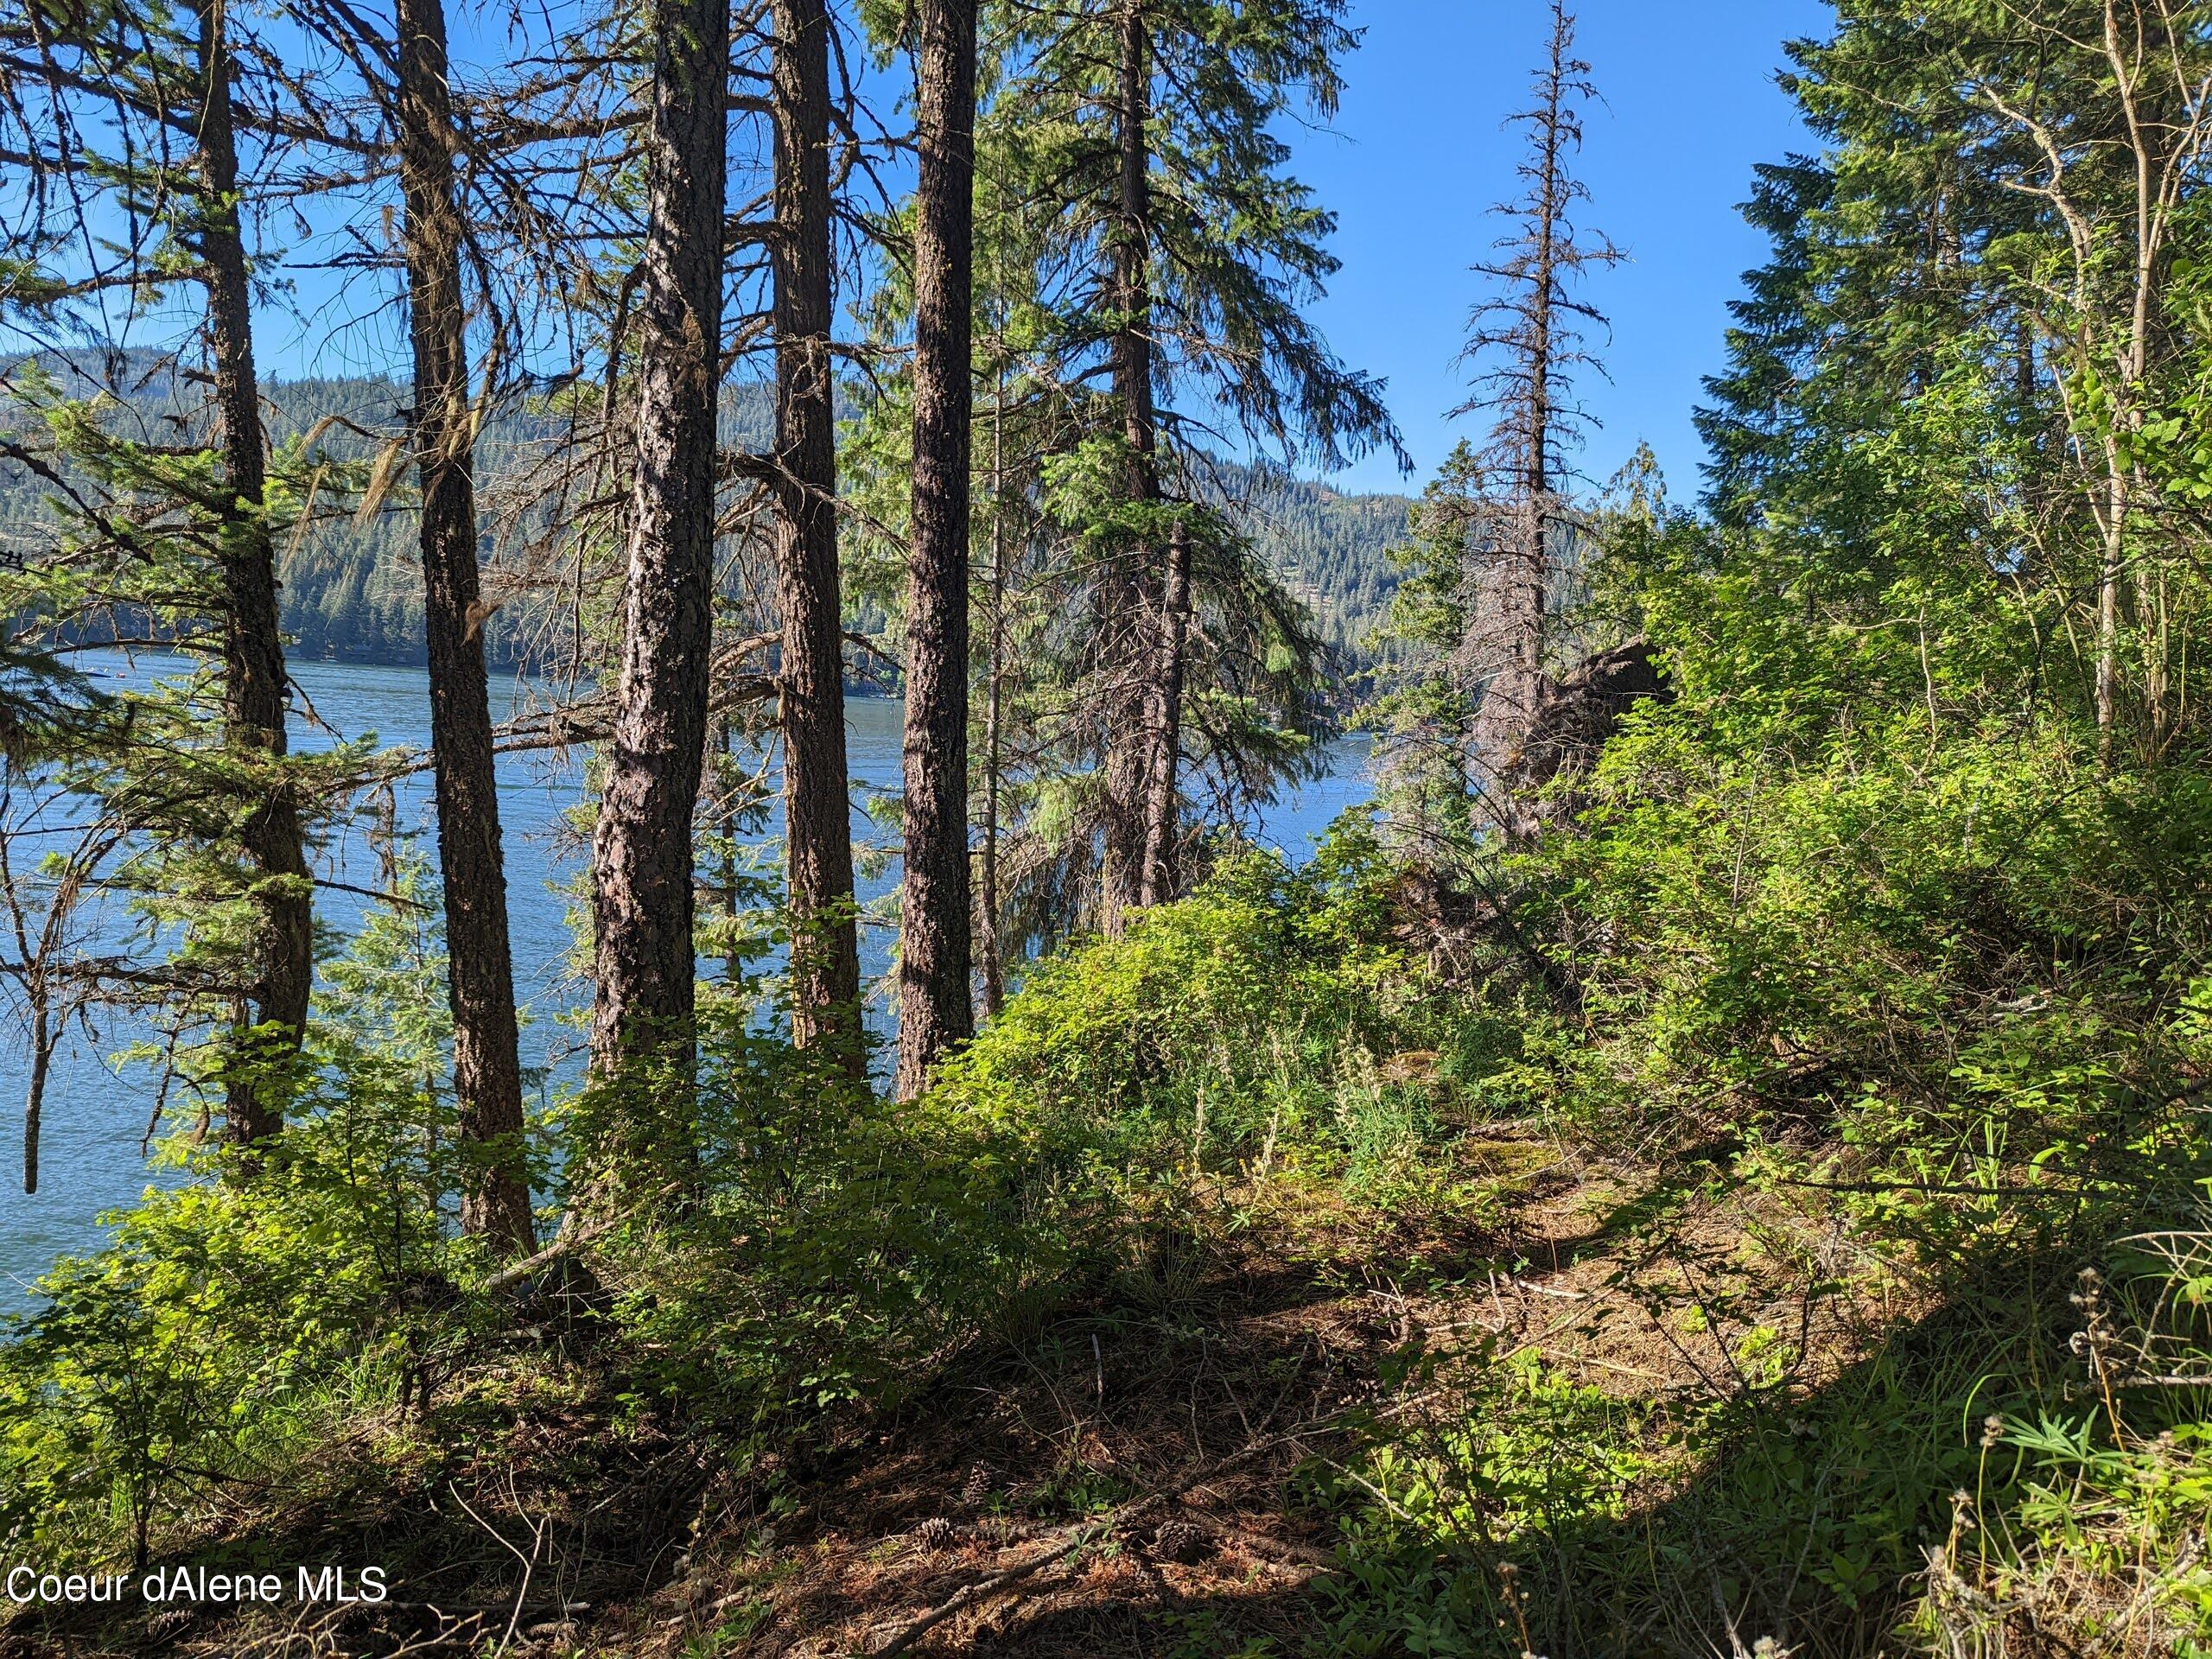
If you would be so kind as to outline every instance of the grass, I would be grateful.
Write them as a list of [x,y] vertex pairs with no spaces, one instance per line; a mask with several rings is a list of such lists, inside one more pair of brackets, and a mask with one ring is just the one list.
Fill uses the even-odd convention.
[[[1094,1272],[1025,1325],[969,1348],[879,1408],[836,1412],[808,1443],[739,1442],[624,1402],[588,1349],[505,1357],[455,1377],[431,1417],[324,1463],[302,1508],[232,1510],[224,1552],[371,1548],[410,1589],[467,1625],[333,1621],[332,1651],[370,1653],[440,1639],[456,1653],[497,1647],[516,1595],[513,1546],[537,1554],[532,1580],[594,1606],[575,1617],[536,1607],[509,1646],[556,1659],[849,1651],[1088,1525],[1259,1444],[1257,1454],[943,1625],[917,1650],[1054,1655],[1443,1656],[1789,1654],[1796,1657],[2200,1654],[2212,1620],[2212,1573],[2201,1556],[2212,1490],[2202,1388],[2141,1385],[2145,1363],[2166,1378],[2212,1373],[2201,1344],[2203,1240],[2176,1233],[2117,1256],[2090,1282],[2065,1251],[1931,1264],[1899,1254],[1844,1196],[1790,1188],[1705,1147],[1661,1175],[1574,1135],[1473,1125],[1423,1141],[1419,1186],[1360,1185],[1312,1163],[1155,1189]],[[13,1654],[275,1653],[301,1631],[245,1616],[166,1633],[15,1624]]]
[[268,1616],[204,1618],[186,1630],[14,1620],[6,1657],[169,1650],[247,1659],[310,1637],[332,1653],[528,1651],[546,1659],[868,1651],[931,1608],[944,1613],[914,1651],[1082,1656],[1771,1656],[2187,1655],[2209,1630],[2212,1244],[2186,1213],[2200,1136],[2186,1113],[2130,1125],[2100,1084],[2094,1111],[2013,1085],[2051,1069],[2024,1047],[1987,1086],[1985,1116],[1866,1099],[1750,1122],[1733,1104],[1545,1114],[1510,1020],[1376,950],[1346,950],[1322,924],[1336,912],[1249,870],[1224,889],[1054,965],[918,1108],[861,1115],[772,1084],[778,1055],[737,1051],[721,1103],[759,1139],[698,1214],[594,1248],[589,1306],[545,1343],[480,1342],[461,1324],[434,1402],[403,1411],[383,1368],[334,1382],[325,1420],[360,1431],[332,1457],[265,1425],[251,1483],[184,1492],[162,1542],[186,1556],[374,1552],[404,1587],[403,1606],[302,1628]]

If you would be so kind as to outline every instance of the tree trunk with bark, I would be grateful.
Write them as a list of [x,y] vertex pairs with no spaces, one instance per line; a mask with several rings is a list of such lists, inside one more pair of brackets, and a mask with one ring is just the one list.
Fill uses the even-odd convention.
[[775,153],[772,324],[776,345],[778,477],[775,497],[782,638],[780,681],[785,764],[787,896],[792,917],[791,969],[794,1039],[802,1047],[824,1051],[849,1076],[864,1078],[843,694],[842,607],[837,556],[834,417],[832,207],[830,174],[829,16],[824,0],[773,0]]
[[1141,902],[1147,907],[1169,901],[1177,896],[1176,846],[1180,821],[1179,779],[1182,702],[1191,603],[1191,551],[1185,525],[1179,519],[1171,529],[1168,559],[1159,627],[1160,658],[1156,671],[1153,766],[1147,801]]
[[54,1042],[49,1009],[42,992],[32,997],[30,1072],[25,1105],[22,1149],[22,1187],[26,1196],[35,1196],[38,1191],[43,1096],[48,1077]]
[[[288,691],[272,540],[265,517],[265,457],[251,335],[250,279],[238,211],[238,174],[226,0],[200,0],[195,10],[200,94],[196,238],[207,301],[207,330],[219,418],[226,493],[220,524],[225,743],[249,760],[270,761],[286,754]],[[255,1062],[296,1051],[302,1039],[313,979],[312,893],[298,806],[280,782],[272,781],[242,828],[244,852],[255,874],[259,921],[250,1020],[271,1033],[226,1087],[226,1134],[235,1145],[252,1146],[282,1129],[283,1103]]]
[[988,623],[989,664],[983,727],[982,830],[977,867],[977,944],[981,957],[983,1008],[987,1016],[996,1017],[1005,1001],[1004,966],[999,926],[1001,909],[1000,844],[1003,800],[1007,579],[1004,517],[1005,498],[1004,440],[1006,378],[1002,355],[994,389],[990,499],[991,544]]
[[[1126,0],[1119,27],[1117,137],[1120,162],[1113,249],[1115,302],[1119,319],[1109,346],[1112,384],[1123,418],[1126,499],[1144,504],[1159,499],[1154,340],[1151,334],[1149,152],[1147,128],[1151,111],[1151,50],[1142,0]],[[1103,885],[1106,928],[1116,933],[1128,909],[1142,904],[1145,798],[1154,768],[1146,683],[1156,660],[1147,645],[1151,549],[1133,549],[1130,569],[1108,573],[1103,607],[1110,637],[1103,644],[1114,669],[1109,697]]]
[[969,865],[968,761],[974,168],[976,49],[976,0],[922,0],[918,85],[918,193],[917,214],[913,451],[904,747],[904,885],[899,971],[900,1018],[896,1092],[902,1100],[919,1094],[940,1055],[973,1035],[971,887]]
[[[656,55],[647,158],[648,221],[640,296],[637,465],[623,604],[623,650],[607,779],[593,842],[596,987],[592,1039],[593,1074],[604,1080],[638,1060],[685,1071],[696,1062],[693,829],[702,778],[709,700],[717,403],[723,260],[729,13],[722,0],[659,0],[650,20]],[[689,1110],[680,1121],[625,1125],[625,1133],[657,1137],[652,1154],[664,1164],[690,1154]]]
[[399,153],[414,376],[413,436],[422,501],[419,525],[435,790],[454,1036],[454,1083],[466,1156],[460,1212],[463,1230],[524,1255],[536,1247],[530,1194],[523,1158],[524,1112],[499,798],[484,651],[474,474],[474,416],[470,395],[460,255],[464,231],[454,175],[456,138],[451,119],[446,20],[442,0],[397,0]]

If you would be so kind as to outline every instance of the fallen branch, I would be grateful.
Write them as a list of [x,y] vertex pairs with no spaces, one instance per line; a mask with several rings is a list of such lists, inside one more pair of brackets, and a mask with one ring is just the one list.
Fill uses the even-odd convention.
[[484,1294],[496,1294],[601,1236],[627,1220],[645,1205],[680,1191],[680,1183],[670,1183],[621,1214],[607,1216],[598,1221],[572,1229],[564,1227],[551,1243],[531,1255],[519,1260],[490,1275],[480,1287]]
[[[902,1628],[887,1644],[872,1650],[874,1659],[883,1659],[903,1652],[931,1630],[969,1607],[1077,1552],[1105,1533],[1124,1513],[1118,1510],[1080,1531],[1069,1541],[963,1589]],[[1144,1500],[1138,1507],[1147,1506],[1165,1494]]]
[[621,1218],[613,1217],[604,1221],[557,1236],[552,1243],[533,1254],[512,1263],[489,1276],[481,1287],[485,1294],[495,1294],[530,1276],[611,1230]]
[[[1344,1427],[1349,1414],[1339,1410],[1288,1431],[1252,1441],[1238,1451],[1193,1471],[1148,1494],[1125,1503],[1090,1522],[1076,1529],[1065,1541],[980,1581],[969,1585],[896,1630],[889,1642],[880,1647],[861,1649],[863,1659],[888,1659],[905,1651],[931,1630],[964,1611],[1036,1575],[1039,1572],[1077,1553],[1137,1516],[1175,1498],[1264,1452]],[[1370,1414],[1376,1416],[1395,1415],[1434,1396],[1428,1393]]]

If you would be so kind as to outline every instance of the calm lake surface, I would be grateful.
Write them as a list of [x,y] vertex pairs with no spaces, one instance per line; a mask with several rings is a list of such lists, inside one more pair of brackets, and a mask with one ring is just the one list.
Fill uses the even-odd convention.
[[[45,1101],[39,1193],[22,1194],[14,1129],[27,1085],[26,1041],[11,1010],[0,1016],[0,1312],[27,1306],[29,1284],[60,1255],[97,1246],[101,1213],[135,1201],[150,1177],[140,1148],[155,1102],[156,1078],[149,1067],[112,1070],[75,1027],[56,1057]],[[502,811],[518,997],[524,1010],[524,1064],[549,1069],[556,1088],[575,1075],[578,1034],[558,1017],[587,992],[569,976],[568,889],[580,875],[582,855],[565,835],[562,815],[579,797],[581,751],[564,765],[535,754],[501,757]],[[316,720],[296,715],[293,741],[304,749],[372,735],[378,743],[428,748],[429,718],[425,675],[418,669],[308,662],[293,664],[293,677]],[[1355,735],[1332,748],[1325,772],[1268,810],[1256,828],[1259,839],[1301,861],[1335,816],[1369,798],[1368,740]],[[901,705],[888,699],[855,699],[848,704],[855,842],[882,845],[887,832],[866,815],[867,801],[899,786]],[[336,831],[315,861],[320,878],[373,888],[378,878],[365,811]],[[397,793],[399,828],[421,832],[416,846],[435,856],[431,782],[426,772],[403,781]],[[118,655],[97,664],[105,674],[141,683],[185,671],[177,659],[141,655],[132,663]],[[351,931],[365,900],[340,890],[318,895],[319,914],[338,932]],[[873,984],[889,969],[890,928],[876,925],[862,932],[862,969]],[[493,718],[503,720],[527,701],[527,687],[494,677]],[[896,861],[860,884],[862,902],[887,895],[898,881]],[[119,1048],[134,1035],[116,1022],[102,1021],[103,1047]],[[765,826],[763,840],[780,838],[779,820]],[[879,998],[870,1017],[886,1022]]]

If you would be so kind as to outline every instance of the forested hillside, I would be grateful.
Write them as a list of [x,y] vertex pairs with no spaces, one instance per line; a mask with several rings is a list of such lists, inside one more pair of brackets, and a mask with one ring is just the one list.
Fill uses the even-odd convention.
[[[1405,539],[1410,499],[1392,494],[1352,495],[1274,474],[1228,466],[1207,475],[1290,592],[1310,609],[1324,639],[1355,664],[1367,660],[1370,634],[1386,610],[1398,575],[1388,550]],[[279,563],[283,625],[303,658],[419,665],[425,654],[415,510],[404,488],[365,519],[351,511],[334,487],[331,502],[287,542]],[[409,398],[404,384],[356,378],[264,383],[262,392],[271,442],[295,442],[327,417],[339,416],[361,429],[325,430],[317,446],[332,458],[359,464],[399,429]],[[562,421],[530,410],[528,395],[512,399],[484,426],[480,463],[492,495],[500,494],[501,473],[524,476],[563,430]],[[512,613],[494,615],[486,626],[486,646],[502,664],[526,664],[563,596],[549,591],[541,574],[518,573]],[[0,547],[28,550],[50,541],[57,527],[47,486],[17,465],[0,461]],[[166,387],[165,365],[140,353],[117,375],[138,419],[175,423],[186,403]],[[766,388],[732,387],[724,397],[723,442],[741,444],[762,442],[773,418]],[[518,523],[488,518],[485,528],[492,583],[499,586],[502,543],[518,548],[539,525],[539,515],[525,513]],[[60,351],[39,359],[79,396],[99,391],[100,379],[73,370],[78,353]],[[853,620],[861,631],[879,632],[887,622],[881,607],[861,603]]]
[[1387,615],[1401,573],[1390,553],[1408,541],[1412,500],[1395,494],[1344,494],[1319,485],[1287,479],[1255,477],[1243,493],[1251,532],[1269,566],[1281,576],[1291,593],[1312,608],[1329,643],[1358,665],[1370,661],[1374,650],[1373,630]]
[[[714,1],[510,9],[270,0],[252,8],[0,0],[0,323],[41,348],[0,364],[0,958],[27,1198],[52,1205],[88,1149],[149,1179],[73,1255],[41,1248],[0,1334],[0,1659],[2206,1659],[2212,1643],[2212,0],[1840,0],[1776,57],[1805,141],[1746,182],[1763,258],[1743,279],[1696,414],[1711,462],[1694,502],[1642,453],[1600,493],[1581,479],[1614,285],[1637,279],[1583,175],[1583,124],[1617,76],[1675,104],[1669,74],[1756,8],[1615,7],[1643,60],[1585,62],[1567,0],[1477,9],[1530,57],[1457,335],[1424,343],[1467,381],[1417,502],[1301,485],[1409,447],[1378,377],[1336,353],[1316,321],[1351,248],[1293,143],[1340,118],[1361,35],[1415,9],[1334,0]],[[293,748],[300,649],[408,650],[420,630],[429,743]],[[569,750],[560,938],[515,925],[506,754]],[[385,328],[408,380],[266,383],[256,343],[340,315]],[[1311,788],[1349,711],[1372,730],[1374,762],[1306,857],[1255,844],[1257,810]],[[855,843],[849,691],[896,674],[899,776],[868,799],[888,850]],[[143,688],[81,672],[86,651],[120,635],[185,652],[195,670]],[[541,703],[495,722],[490,664],[518,650],[549,665]],[[1419,130],[1439,186],[1486,112]],[[524,982],[569,1058],[526,1070]],[[398,791],[422,779],[435,843],[410,838]]]

